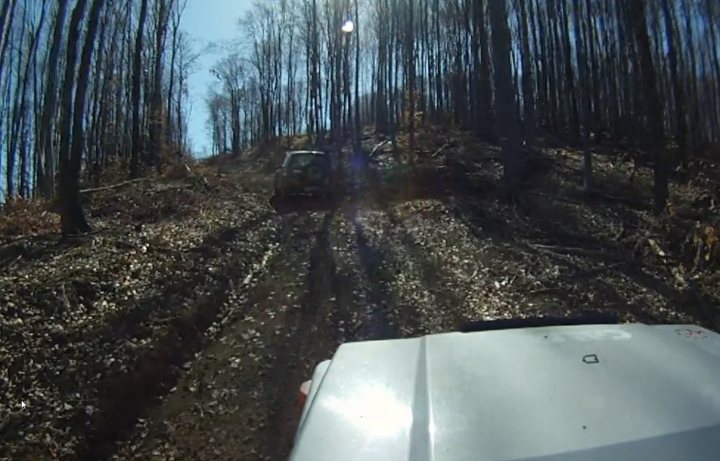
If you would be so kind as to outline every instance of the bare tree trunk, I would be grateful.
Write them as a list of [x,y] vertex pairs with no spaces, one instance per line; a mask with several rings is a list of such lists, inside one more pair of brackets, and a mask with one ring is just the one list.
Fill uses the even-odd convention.
[[502,151],[504,183],[509,201],[514,202],[518,199],[520,171],[520,145],[518,137],[518,128],[515,113],[515,98],[513,92],[511,65],[510,32],[507,19],[506,0],[490,0],[489,14],[492,33],[492,44],[494,68],[494,79],[496,98],[497,130],[500,140]]
[[698,81],[696,57],[697,53],[694,46],[696,39],[695,34],[693,34],[692,21],[693,15],[689,9],[689,4],[688,0],[681,0],[682,7],[684,12],[684,21],[685,37],[689,53],[690,68],[687,73],[690,80],[690,94],[688,99],[694,104],[688,109],[689,122],[689,126],[693,127],[692,135],[687,142],[689,148],[698,145],[697,128],[700,124],[700,117],[698,105],[699,95],[697,85]]
[[377,82],[376,81],[377,90],[375,94],[375,126],[377,131],[385,133],[388,131],[388,107],[386,87],[386,83],[388,52],[388,43],[387,30],[388,26],[387,9],[387,0],[376,0],[376,9],[378,17],[378,32],[377,30],[378,47],[377,51],[378,57]]
[[[21,163],[20,168],[20,185],[19,192],[21,197],[25,197],[28,195],[27,186],[27,157],[29,149],[27,144],[29,141],[27,137],[28,127],[28,121],[27,112],[29,84],[41,31],[43,27],[46,13],[46,0],[43,0],[41,7],[41,16],[37,24],[34,29],[28,31],[28,38],[27,55],[24,68],[21,75],[18,71],[18,93],[14,104],[17,108],[13,131],[11,135],[11,150],[14,151],[19,148],[20,159]],[[27,13],[27,4],[25,4],[25,10]]]
[[516,2],[516,7],[519,11],[520,17],[521,43],[522,69],[522,86],[524,125],[524,130],[526,141],[531,142],[534,137],[535,123],[535,117],[533,81],[532,58],[530,51],[530,44],[529,35],[532,33],[528,26],[527,0]]
[[147,14],[148,0],[142,0],[140,12],[137,32],[135,40],[135,48],[133,60],[132,95],[132,142],[130,166],[130,178],[137,178],[140,173],[140,154],[143,148],[140,114],[141,92],[141,79],[142,51],[144,30]]
[[86,131],[84,126],[87,101],[87,96],[92,58],[94,52],[100,13],[104,6],[105,0],[93,0],[90,10],[86,34],[78,70],[73,115],[72,141],[70,154],[71,156],[71,162],[74,172],[79,179],[81,168],[83,151],[86,147],[85,136]]
[[654,163],[654,184],[655,206],[656,212],[664,211],[668,198],[668,168],[664,144],[663,116],[656,85],[657,81],[651,55],[650,41],[647,32],[644,5],[643,0],[630,0],[626,6],[629,24],[632,31],[637,49],[637,68],[640,75],[642,94],[642,107],[646,116],[647,130],[645,143],[653,157]]
[[444,109],[443,85],[442,82],[443,69],[442,64],[443,62],[441,44],[440,21],[440,4],[439,0],[434,0],[435,20],[434,24],[435,26],[436,50],[437,67],[435,75],[436,76],[435,87],[437,102],[436,108],[439,115]]
[[155,27],[155,58],[153,74],[154,78],[151,92],[149,130],[149,138],[151,145],[149,155],[150,164],[154,166],[159,173],[162,167],[161,162],[165,144],[164,123],[162,93],[163,69],[163,60],[168,20],[168,12],[172,5],[172,0],[156,0],[157,4],[157,21]]
[[313,123],[316,133],[315,142],[319,143],[322,138],[321,118],[322,108],[322,87],[319,75],[319,67],[320,63],[318,42],[319,38],[318,22],[317,17],[317,4],[316,0],[312,0],[312,26],[311,65],[311,98],[313,106],[312,110],[314,119]]
[[[14,95],[12,98],[12,109],[10,118],[8,122],[8,141],[6,149],[6,167],[7,201],[12,199],[16,196],[15,183],[15,172],[17,152],[17,144],[19,140],[19,131],[21,127],[22,112],[24,108],[21,102],[23,82],[22,72],[23,56],[23,51],[22,40],[24,39],[27,22],[27,18],[23,17],[21,23],[19,32],[17,33],[19,45],[15,47],[17,54],[15,74],[15,86]],[[28,7],[26,0],[22,10],[25,15]],[[15,35],[11,34],[11,42]],[[12,62],[8,67],[12,67]]]
[[[178,130],[173,125],[172,115],[173,113],[172,103],[175,80],[176,64],[179,42],[180,22],[188,0],[181,0],[172,18],[171,54],[169,68],[170,72],[168,82],[168,90],[165,111],[166,115],[165,124],[166,131],[165,136],[165,141],[167,145],[176,144],[175,148],[179,148],[179,143],[177,139],[174,135],[173,130]],[[175,123],[179,124],[182,122],[178,119]]]
[[4,66],[4,60],[8,45],[9,45],[9,36],[12,30],[12,27],[15,16],[15,7],[16,3],[15,0],[4,0],[0,12],[1,16],[0,17],[0,67]]
[[671,7],[668,0],[662,0],[662,7],[664,19],[666,40],[665,44],[667,51],[669,63],[670,78],[672,89],[674,105],[676,140],[683,165],[687,167],[685,107],[684,93],[678,73],[678,62],[676,48],[676,26]]
[[[588,78],[587,65],[588,57],[586,53],[585,35],[581,31],[582,24],[580,12],[581,5],[579,4],[574,6],[574,28],[576,59],[578,64],[578,89],[583,100],[578,105],[579,124],[578,131],[580,139],[580,144],[583,151],[583,190],[589,192],[592,187],[592,158],[591,147],[588,142],[591,130],[590,124],[591,116],[591,100],[590,93],[597,89],[592,87],[592,78]],[[585,7],[590,9],[590,3],[586,1]],[[592,27],[591,21],[585,26]],[[590,59],[595,59],[591,55]]]
[[[579,144],[581,140],[581,130],[576,86],[577,84],[572,62],[571,49],[570,41],[572,40],[569,24],[570,20],[567,12],[565,0],[560,0],[560,12],[562,16],[561,21],[562,21],[564,36],[562,41],[564,64],[564,82],[565,88],[564,95],[566,95],[564,99],[569,99],[568,121],[570,134],[573,143]],[[580,37],[575,37],[576,44],[580,41]],[[584,66],[584,63],[579,64]]]
[[63,112],[61,126],[59,157],[59,168],[58,201],[62,222],[62,234],[75,234],[79,232],[88,232],[90,228],[86,221],[79,200],[79,169],[71,155],[71,147],[74,115],[73,110],[73,95],[76,79],[77,47],[80,39],[81,25],[85,12],[87,0],[78,0],[72,14],[68,34],[67,51],[65,73],[62,95],[62,106]]
[[[355,37],[355,76],[354,101],[355,105],[354,122],[356,136],[359,138],[362,130],[360,112],[361,111],[360,104],[359,85],[360,87],[360,30],[358,0],[354,0]],[[355,142],[359,144],[360,140],[356,138]]]
[[492,104],[491,62],[490,42],[486,22],[485,15],[487,0],[478,0],[478,18],[477,18],[480,35],[480,61],[481,59],[479,90],[480,117],[478,122],[480,123],[481,127],[479,131],[485,139],[492,139],[494,119]]
[[179,88],[178,95],[178,100],[176,104],[176,112],[177,126],[178,134],[177,132],[178,139],[179,145],[180,143],[181,152],[184,152],[188,146],[186,146],[185,140],[184,127],[182,121],[182,98],[184,90],[185,80],[184,72],[182,67],[179,72],[178,81]]
[[406,67],[408,74],[409,121],[408,122],[409,148],[409,152],[408,159],[411,165],[415,162],[415,94],[415,73],[415,45],[414,32],[415,28],[414,21],[414,8],[413,6],[414,0],[408,0],[408,7],[407,27],[406,31],[407,37],[406,49],[407,57],[407,63]]
[[40,193],[44,198],[52,195],[54,187],[54,172],[55,168],[54,161],[55,157],[53,149],[54,117],[57,112],[57,89],[58,83],[57,78],[60,50],[65,23],[68,0],[59,0],[53,28],[51,43],[46,65],[46,79],[45,92],[39,132],[40,137],[38,141],[44,160],[37,162],[41,169],[38,175],[40,189]]
[[[708,34],[707,32],[713,73],[711,80],[714,86],[713,92],[715,105],[712,112],[714,120],[713,127],[716,132],[719,128],[717,120],[720,115],[720,97],[717,96],[720,91],[720,45],[717,38],[717,27],[720,20],[720,7],[716,0],[705,0],[705,12],[708,19]],[[716,134],[713,142],[720,142]]]

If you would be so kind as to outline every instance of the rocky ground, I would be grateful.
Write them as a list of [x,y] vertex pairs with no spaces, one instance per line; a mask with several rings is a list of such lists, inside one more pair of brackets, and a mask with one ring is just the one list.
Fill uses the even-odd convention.
[[[641,168],[630,183],[631,162],[609,149],[596,155],[597,189],[591,196],[579,191],[580,153],[551,147],[527,152],[521,204],[511,207],[498,198],[500,171],[497,150],[458,133],[449,141],[431,133],[421,143],[419,163],[411,170],[399,167],[385,147],[376,152],[371,187],[360,185],[332,203],[303,199],[276,210],[270,202],[272,160],[257,151],[239,160],[221,158],[166,176],[86,193],[94,233],[60,243],[54,234],[31,235],[25,227],[6,239],[0,281],[0,459],[287,459],[299,414],[298,389],[317,363],[328,358],[345,341],[405,337],[454,329],[467,320],[570,314],[586,310],[617,312],[622,321],[695,323],[719,328],[715,189],[710,162],[695,167],[707,173],[676,178],[671,207],[662,219],[652,214],[648,172]],[[368,151],[380,140],[369,137],[365,140]]]

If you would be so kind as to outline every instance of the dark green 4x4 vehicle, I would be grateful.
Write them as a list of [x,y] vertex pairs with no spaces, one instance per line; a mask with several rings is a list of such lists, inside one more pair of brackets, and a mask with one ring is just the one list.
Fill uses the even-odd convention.
[[319,151],[291,151],[286,153],[282,166],[276,172],[274,186],[276,198],[282,200],[295,196],[305,194],[329,198],[332,192],[333,184],[333,171],[331,159],[327,153]]

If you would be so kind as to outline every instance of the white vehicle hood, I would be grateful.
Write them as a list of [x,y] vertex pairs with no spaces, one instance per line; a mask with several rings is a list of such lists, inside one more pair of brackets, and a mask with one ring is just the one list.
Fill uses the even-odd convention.
[[317,368],[291,457],[293,461],[411,460],[416,461],[451,461],[468,460],[491,461],[530,460],[538,461],[601,460],[720,460],[720,335],[695,326],[683,325],[652,326],[627,324],[548,327],[468,333],[450,333],[411,339],[349,343],[340,347],[331,361]]

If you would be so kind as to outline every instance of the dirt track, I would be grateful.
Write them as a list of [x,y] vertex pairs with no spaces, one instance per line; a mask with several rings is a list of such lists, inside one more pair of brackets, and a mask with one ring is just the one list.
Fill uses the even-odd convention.
[[[285,459],[289,452],[300,408],[297,402],[299,383],[311,376],[313,364],[330,357],[340,343],[352,340],[389,338],[418,333],[420,325],[428,326],[434,316],[437,328],[450,326],[454,320],[432,307],[436,300],[431,288],[423,289],[424,283],[440,274],[428,273],[415,248],[400,246],[395,224],[385,211],[358,205],[313,210],[315,203],[299,203],[309,209],[275,216],[277,233],[268,239],[267,263],[262,280],[235,302],[243,304],[244,317],[225,331],[221,339],[204,351],[193,363],[176,388],[150,418],[147,437],[142,437],[142,428],[137,435],[146,442],[135,453],[140,459],[155,453],[159,458],[194,459],[215,459],[220,456],[236,459]],[[425,304],[414,306],[418,288]],[[131,443],[123,450],[129,455],[134,451]],[[441,303],[443,309],[449,301],[455,302],[450,298]],[[428,266],[434,272],[438,267]]]
[[[221,336],[185,365],[179,382],[158,406],[154,407],[116,452],[117,459],[273,459],[286,459],[291,449],[295,426],[301,409],[297,402],[299,384],[310,377],[315,364],[330,357],[339,344],[348,341],[404,337],[455,329],[462,321],[548,314],[562,315],[585,309],[615,311],[625,321],[711,323],[696,312],[663,273],[619,256],[626,252],[621,242],[613,241],[614,228],[629,217],[616,215],[616,205],[594,206],[601,219],[566,215],[567,210],[547,197],[537,198],[544,206],[530,204],[523,215],[505,208],[493,198],[459,193],[442,194],[435,188],[402,199],[372,193],[331,205],[306,200],[297,202],[284,213],[269,213],[262,238],[267,252],[256,264],[256,277],[233,281],[233,292],[225,299],[238,319],[224,327]],[[557,244],[586,249],[565,255],[557,251]]]
[[[430,143],[412,168],[395,163],[389,150],[378,155],[371,171],[372,187],[350,189],[332,204],[302,199],[276,211],[269,202],[273,171],[283,148],[261,149],[238,158],[223,156],[137,183],[87,196],[87,209],[96,231],[64,242],[51,235],[29,235],[12,244],[19,249],[0,272],[0,459],[67,459],[284,460],[289,454],[299,414],[298,389],[317,363],[328,358],[345,341],[407,337],[452,330],[468,320],[571,315],[584,310],[614,312],[623,322],[692,323],[720,330],[716,240],[707,192],[715,182],[674,182],[672,213],[657,218],[651,211],[649,170],[640,170],[631,183],[632,164],[616,152],[596,155],[597,189],[589,196],[578,189],[582,155],[569,149],[539,148],[525,154],[520,204],[506,205],[498,191],[502,175],[497,149],[469,137],[435,157],[439,145]],[[370,152],[378,139],[369,139],[365,148]]]

